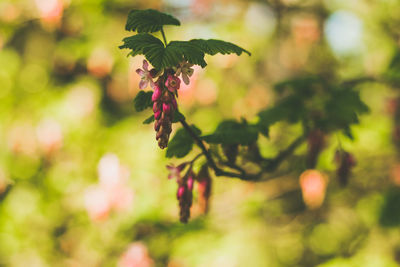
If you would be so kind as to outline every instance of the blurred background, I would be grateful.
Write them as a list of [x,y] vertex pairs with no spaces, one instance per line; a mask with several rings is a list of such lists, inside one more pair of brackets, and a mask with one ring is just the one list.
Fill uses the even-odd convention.
[[[285,0],[142,0],[0,0],[0,266],[170,266],[225,266],[398,266],[400,262],[400,166],[396,144],[396,113],[399,93],[395,84],[377,82],[398,60],[400,13],[398,0],[317,1]],[[273,85],[302,74],[333,75],[341,80],[374,76],[374,81],[360,84],[357,88],[370,110],[352,130],[354,141],[340,133],[326,137],[326,146],[313,173],[299,169],[266,182],[252,183],[221,177],[213,178],[213,191],[209,215],[201,215],[197,204],[193,205],[191,221],[186,225],[179,222],[175,181],[168,181],[167,163],[179,164],[179,160],[167,160],[157,145],[152,125],[141,124],[152,112],[135,113],[132,101],[138,91],[139,76],[134,71],[142,66],[143,57],[127,58],[127,50],[118,50],[123,38],[133,34],[123,31],[128,13],[133,8],[141,9],[154,8],[172,14],[181,20],[183,27],[165,27],[168,40],[188,40],[194,38],[217,38],[235,43],[252,52],[252,57],[235,55],[206,57],[207,69],[196,68],[190,85],[180,88],[179,106],[189,122],[194,123],[205,133],[211,133],[222,119],[242,117],[254,122],[259,111],[274,105],[277,98]],[[281,122],[271,127],[269,140],[263,136],[259,142],[263,156],[273,156],[299,134],[301,126]],[[353,155],[357,162],[346,187],[340,187],[336,176],[335,151],[339,144]],[[300,156],[308,150],[304,144],[295,153]],[[399,77],[400,72],[392,68],[391,77]],[[296,165],[290,159],[285,165]]]

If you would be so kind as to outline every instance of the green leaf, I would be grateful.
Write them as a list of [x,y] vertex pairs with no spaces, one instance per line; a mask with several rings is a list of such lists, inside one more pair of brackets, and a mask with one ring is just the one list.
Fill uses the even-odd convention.
[[161,40],[147,33],[140,33],[123,39],[124,44],[118,47],[121,49],[126,48],[133,50],[130,54],[132,56],[141,55],[145,55],[145,56],[150,62],[149,57],[154,54],[164,50],[164,45]]
[[123,39],[124,44],[120,46],[121,50],[123,48],[133,49],[130,55],[134,56],[139,55],[144,55],[149,62],[158,70],[169,68],[176,66],[181,62],[185,60],[192,64],[199,65],[204,68],[207,64],[204,60],[204,54],[200,48],[193,44],[187,41],[171,41],[165,48],[160,39],[146,33],[142,33]]
[[[174,136],[170,141],[168,145],[166,153],[166,157],[169,158],[174,157],[181,158],[185,156],[192,150],[194,142],[193,138],[190,136],[184,128],[182,128],[178,130]],[[191,128],[197,135],[201,135],[201,132],[196,126],[192,125]]]
[[185,120],[185,119],[184,115],[177,110],[175,110],[174,113],[172,123],[176,123],[180,121],[181,120]]
[[220,123],[216,129],[213,134],[207,135],[202,137],[203,140],[209,143],[229,145],[230,144],[235,144],[248,145],[254,142],[258,139],[258,131],[257,127],[253,125],[249,125],[244,122],[240,123],[236,121],[232,120],[227,120]]
[[143,121],[143,124],[150,124],[150,123],[154,122],[155,118],[154,119],[154,115],[151,115],[150,117]]
[[149,91],[145,92],[146,91],[139,91],[134,100],[134,106],[136,111],[139,112],[140,112],[148,108],[151,108],[153,105],[152,100],[152,96],[153,92]]
[[268,131],[270,126],[279,121],[287,121],[293,123],[295,123],[304,118],[307,112],[305,108],[301,98],[299,98],[295,95],[287,97],[283,99],[273,107],[267,109],[262,111],[258,113],[259,121],[257,125],[260,133],[268,137]]
[[214,39],[205,40],[203,39],[194,39],[190,40],[190,42],[199,47],[204,53],[212,55],[219,53],[224,54],[222,55],[234,53],[240,56],[243,52],[248,53],[246,54],[250,55],[252,54],[248,51],[232,43]]
[[154,50],[154,54],[149,55],[149,57],[146,56],[153,66],[154,66],[158,69],[163,69],[172,67],[177,66],[181,61],[185,60],[192,64],[199,65],[204,68],[207,64],[204,59],[204,53],[196,46],[187,41],[172,41],[165,47],[167,48],[155,51]]
[[368,106],[362,101],[360,97],[359,92],[349,89],[343,88],[337,88],[339,89],[334,89],[330,98],[325,105],[325,109],[326,115],[324,122],[326,128],[330,129],[341,128],[348,128],[350,124],[359,123],[358,115],[368,112],[369,110]]
[[127,21],[125,28],[128,31],[136,31],[139,33],[150,33],[160,31],[164,25],[173,25],[180,26],[180,21],[174,17],[168,14],[163,13],[153,9],[149,9],[145,10],[133,10],[129,13]]
[[391,189],[385,194],[380,213],[379,220],[380,225],[386,227],[398,227],[400,224],[400,189],[396,188],[392,188],[394,189]]

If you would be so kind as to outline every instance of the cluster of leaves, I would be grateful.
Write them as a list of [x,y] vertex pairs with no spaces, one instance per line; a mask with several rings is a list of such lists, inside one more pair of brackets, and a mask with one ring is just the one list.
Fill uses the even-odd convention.
[[330,83],[320,77],[303,77],[282,82],[275,85],[275,90],[277,94],[283,96],[274,107],[263,110],[258,114],[259,118],[258,126],[262,134],[268,136],[268,128],[278,121],[285,121],[289,123],[296,123],[300,122],[308,129],[319,129],[326,133],[338,130],[342,130],[351,138],[350,126],[359,122],[358,116],[369,111],[368,107],[361,99],[358,91],[354,88],[332,82]]
[[164,37],[163,25],[171,25],[180,26],[179,20],[170,15],[165,14],[153,9],[145,10],[134,10],[130,12],[126,25],[126,30],[131,31],[136,31],[137,34],[123,39],[124,44],[119,47],[124,48],[131,49],[130,56],[143,55],[156,69],[161,70],[174,67],[184,60],[192,64],[199,65],[204,68],[207,64],[204,59],[205,54],[214,55],[218,53],[225,54],[229,54],[234,53],[240,56],[243,52],[250,55],[250,52],[232,43],[211,39],[207,40],[201,39],[195,39],[187,41],[172,41],[168,43],[164,40],[165,43],[151,34],[157,32],[161,31]]

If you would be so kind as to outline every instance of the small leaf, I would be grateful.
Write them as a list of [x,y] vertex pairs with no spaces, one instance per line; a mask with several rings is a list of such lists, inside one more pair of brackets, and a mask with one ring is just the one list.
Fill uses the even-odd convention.
[[150,123],[154,122],[155,118],[154,119],[154,115],[151,115],[150,117],[143,121],[143,124],[150,124]]
[[173,25],[180,26],[180,21],[172,16],[153,9],[149,9],[145,10],[133,10],[129,13],[127,21],[125,28],[128,31],[136,31],[139,33],[144,33],[151,32],[149,33],[160,31],[163,25]]
[[244,49],[232,43],[214,39],[205,40],[203,39],[193,39],[189,41],[194,44],[200,48],[204,53],[212,55],[219,53],[224,54],[222,55],[234,53],[240,56],[243,52],[248,53],[246,54],[251,55],[251,53]]
[[151,100],[153,92],[149,91],[145,92],[146,91],[139,91],[134,100],[134,106],[137,112],[140,112],[148,108],[150,108],[153,106],[152,99]]
[[368,112],[369,110],[368,106],[361,100],[359,93],[353,90],[349,89],[338,88],[333,91],[330,100],[326,102],[325,107],[326,116],[324,121],[322,121],[328,129],[347,128],[351,125],[359,122],[358,115]]
[[[185,156],[192,150],[194,142],[193,138],[190,136],[184,128],[180,128],[176,133],[169,143],[167,148],[166,157],[169,158],[174,157],[181,158]],[[196,126],[192,125],[191,128],[197,135],[201,135],[201,132]]]
[[259,121],[257,125],[259,129],[262,134],[268,137],[268,130],[270,126],[277,122],[282,121],[286,121],[294,123],[299,121],[306,115],[306,111],[301,98],[299,98],[295,95],[287,97],[283,99],[275,106],[262,111],[258,113]]
[[253,125],[249,125],[243,122],[242,123],[232,120],[227,120],[220,123],[216,129],[213,134],[207,135],[202,137],[203,140],[209,143],[224,144],[224,145],[235,144],[248,145],[254,142],[258,139],[258,128]]
[[[140,33],[123,39],[124,44],[118,47],[121,49],[127,48],[132,50],[133,51],[129,54],[132,56],[141,55],[145,55],[148,60],[150,61],[148,57],[155,53],[160,53],[157,51],[163,51],[164,49],[164,45],[161,40],[147,33]],[[154,65],[151,61],[150,64],[151,62],[154,67]]]
[[181,120],[185,120],[185,119],[184,115],[177,110],[175,110],[173,117],[172,123],[176,123],[180,121]]

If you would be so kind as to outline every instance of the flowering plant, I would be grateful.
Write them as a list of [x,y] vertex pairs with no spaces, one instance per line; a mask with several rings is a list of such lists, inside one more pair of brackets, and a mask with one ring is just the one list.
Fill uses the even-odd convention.
[[[152,107],[154,113],[142,123],[147,124],[154,122],[158,146],[162,149],[166,149],[166,157],[184,158],[188,156],[196,143],[201,152],[191,160],[185,161],[176,167],[169,165],[170,177],[175,177],[178,185],[177,195],[180,209],[180,219],[183,223],[188,221],[192,204],[194,185],[196,185],[200,210],[207,211],[211,192],[211,179],[210,170],[217,176],[230,177],[248,181],[258,181],[269,179],[268,173],[274,172],[286,158],[290,157],[301,144],[307,141],[308,149],[304,162],[304,169],[314,169],[319,155],[325,147],[326,136],[335,131],[342,131],[351,138],[350,126],[358,122],[358,116],[368,111],[368,107],[361,100],[358,92],[353,89],[354,83],[340,83],[320,77],[302,77],[280,83],[275,86],[276,91],[282,96],[275,105],[258,112],[257,119],[250,123],[246,120],[226,120],[221,122],[213,133],[203,135],[198,127],[188,124],[185,117],[179,111],[178,99],[181,80],[188,85],[193,74],[193,66],[206,67],[205,55],[228,54],[239,55],[250,52],[232,43],[214,39],[194,39],[187,41],[167,41],[164,29],[166,25],[180,26],[180,21],[173,16],[151,9],[145,10],[134,10],[129,13],[125,30],[138,32],[134,35],[123,39],[123,44],[119,47],[130,49],[130,56],[144,55],[143,68],[136,71],[142,77],[138,87],[143,90],[149,83],[153,91],[139,91],[134,101],[135,110],[142,111]],[[278,121],[284,121],[295,124],[301,123],[304,132],[274,157],[268,158],[261,155],[257,144],[260,134],[269,138],[269,128]],[[337,157],[339,179],[346,180],[355,162],[351,154],[343,154]],[[201,170],[196,174],[193,168],[194,161],[203,156],[206,162],[197,168]],[[173,123],[179,122],[183,127],[178,130],[170,141]],[[151,34],[160,31],[162,39]],[[247,167],[252,164],[258,166],[258,170]],[[319,98],[322,90],[325,98]]]

